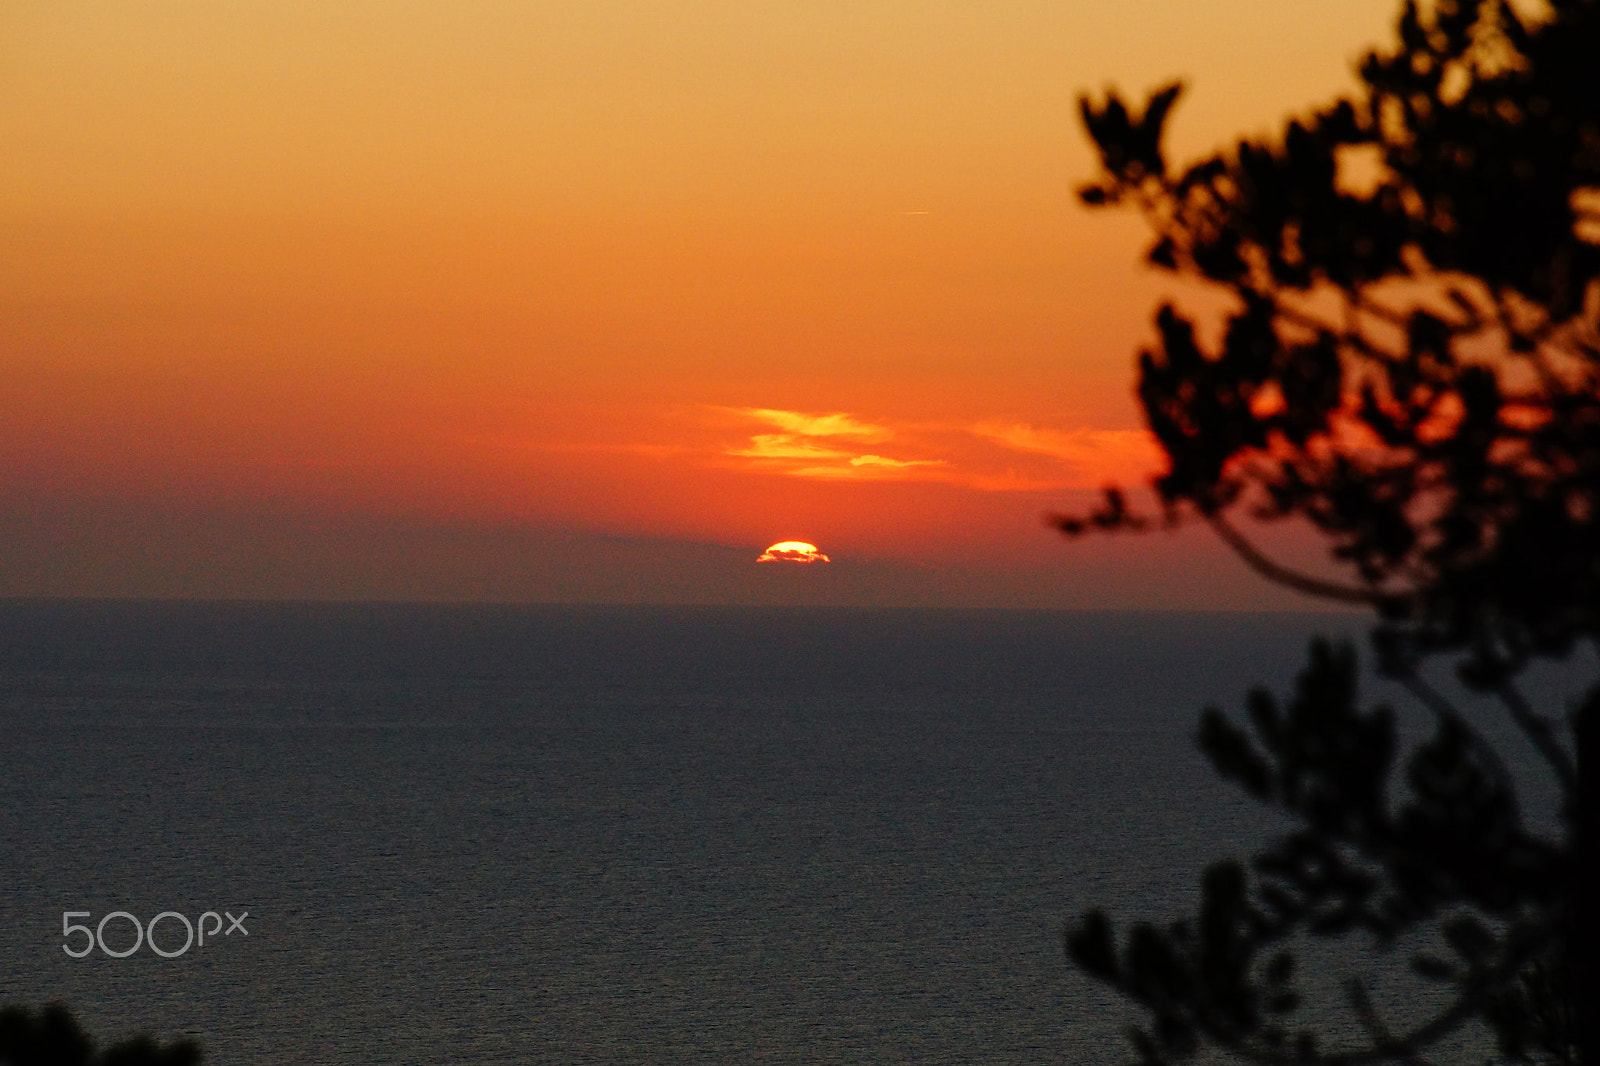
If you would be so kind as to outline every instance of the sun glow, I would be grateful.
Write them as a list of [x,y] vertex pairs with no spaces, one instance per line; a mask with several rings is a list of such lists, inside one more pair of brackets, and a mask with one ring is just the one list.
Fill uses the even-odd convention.
[[831,562],[830,558],[819,550],[814,544],[798,541],[784,541],[771,545],[756,561],[760,563],[776,562],[802,564],[823,563]]

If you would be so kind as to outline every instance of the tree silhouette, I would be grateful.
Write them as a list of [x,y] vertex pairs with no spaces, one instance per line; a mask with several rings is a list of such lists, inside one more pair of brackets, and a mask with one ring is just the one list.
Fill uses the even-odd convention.
[[[1262,690],[1248,697],[1248,733],[1211,707],[1201,717],[1200,745],[1220,773],[1292,815],[1299,827],[1245,864],[1222,862],[1205,872],[1199,916],[1163,929],[1140,923],[1120,938],[1104,913],[1094,910],[1066,932],[1069,957],[1149,1010],[1150,1024],[1131,1033],[1142,1061],[1170,1062],[1212,1045],[1257,1062],[1415,1062],[1470,1022],[1487,1026],[1504,1061],[1598,1063],[1593,788],[1581,775],[1600,741],[1600,683],[1592,684],[1563,720],[1536,709],[1522,684],[1530,665],[1600,646],[1600,0],[1551,0],[1537,19],[1493,0],[1439,0],[1424,13],[1408,1],[1398,19],[1398,45],[1362,60],[1359,91],[1262,139],[1169,173],[1160,138],[1181,86],[1162,88],[1135,114],[1115,94],[1080,106],[1104,172],[1080,193],[1087,204],[1135,206],[1153,227],[1152,265],[1218,287],[1230,297],[1217,344],[1202,344],[1193,321],[1168,304],[1155,315],[1159,343],[1139,356],[1138,398],[1169,465],[1154,485],[1166,525],[1204,521],[1258,573],[1309,594],[1373,607],[1375,661],[1434,717],[1434,735],[1401,760],[1393,712],[1359,709],[1354,653],[1318,642],[1286,706]],[[1442,1007],[1401,1027],[1357,978],[1343,986],[1357,1039],[1332,1049],[1301,1016],[1294,947],[1316,937],[1368,938],[1380,951],[1406,944],[1413,972],[1443,992]],[[1555,838],[1527,826],[1503,759],[1422,668],[1443,657],[1466,685],[1497,700],[1543,761],[1562,798]],[[1237,519],[1263,524],[1299,520],[1324,538],[1335,578],[1289,568],[1270,557]],[[1065,534],[1157,526],[1111,488],[1095,513],[1054,519]]]
[[197,1042],[185,1039],[163,1045],[147,1036],[135,1036],[96,1053],[92,1041],[66,1007],[58,1003],[49,1005],[36,1014],[26,1008],[13,1006],[0,1009],[0,1066],[196,1066],[201,1060],[201,1049]]

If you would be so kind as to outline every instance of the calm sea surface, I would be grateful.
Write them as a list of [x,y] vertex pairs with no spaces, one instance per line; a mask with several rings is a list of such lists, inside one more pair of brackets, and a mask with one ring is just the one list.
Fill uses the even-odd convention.
[[[1212,776],[1191,739],[1203,703],[1236,707],[1254,682],[1285,690],[1313,632],[1361,633],[1359,616],[113,603],[0,603],[0,1003],[68,1002],[103,1040],[140,1030],[200,1038],[209,1064],[548,1063],[1107,1063],[1126,1057],[1121,1003],[1068,968],[1059,943],[1063,922],[1098,903],[1125,917],[1170,918],[1190,909],[1201,866],[1262,842],[1276,823]],[[62,912],[92,926],[119,909],[147,922],[160,912],[242,914],[245,927],[166,960],[144,946],[126,958],[66,955]],[[133,924],[113,917],[101,932],[113,952],[134,945]],[[170,916],[156,929],[156,945],[176,952],[185,928]]]

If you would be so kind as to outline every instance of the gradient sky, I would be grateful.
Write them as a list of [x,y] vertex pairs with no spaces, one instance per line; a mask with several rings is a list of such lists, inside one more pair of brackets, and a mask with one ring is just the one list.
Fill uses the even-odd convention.
[[[1079,207],[1072,189],[1094,173],[1075,99],[1113,84],[1136,95],[1179,75],[1191,86],[1172,121],[1173,154],[1189,158],[1349,88],[1355,58],[1390,37],[1390,0],[854,0],[490,2],[486,0],[209,0],[0,3],[0,595],[143,595],[1245,607],[1292,604],[1196,534],[1064,543],[1039,521],[1047,510],[1081,506],[1104,481],[1138,482],[1157,467],[1132,398],[1133,357],[1169,282],[1139,267],[1144,232],[1136,218]],[[779,573],[753,561],[765,545],[789,538],[817,542],[836,562]]]

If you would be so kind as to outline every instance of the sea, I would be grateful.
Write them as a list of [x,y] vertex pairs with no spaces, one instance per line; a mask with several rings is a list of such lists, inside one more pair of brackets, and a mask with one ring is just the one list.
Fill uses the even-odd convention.
[[1351,614],[1296,614],[65,601],[0,601],[0,1006],[65,1002],[102,1043],[137,1033],[198,1039],[211,1066],[283,1064],[1116,1063],[1132,1057],[1123,1030],[1141,1015],[1067,962],[1062,930],[1093,906],[1124,920],[1169,921],[1193,910],[1205,865],[1256,849],[1287,824],[1214,774],[1193,741],[1203,705],[1238,711],[1253,685],[1286,692],[1314,634],[1363,642],[1367,618]]

